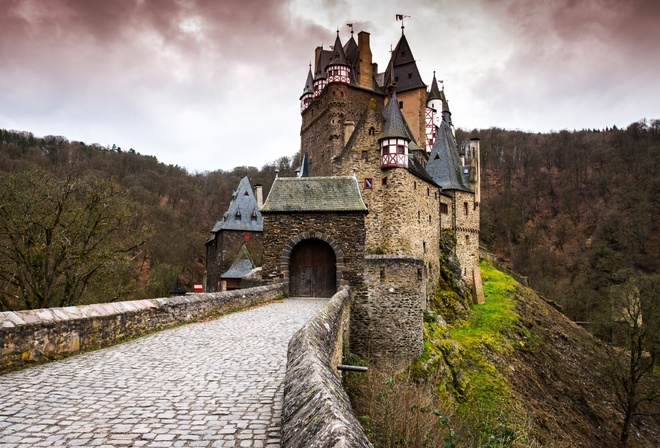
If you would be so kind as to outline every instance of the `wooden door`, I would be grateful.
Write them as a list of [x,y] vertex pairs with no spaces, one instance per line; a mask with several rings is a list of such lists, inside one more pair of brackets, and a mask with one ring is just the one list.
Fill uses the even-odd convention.
[[336,291],[336,257],[331,247],[323,241],[315,239],[309,239],[301,242],[293,249],[290,261],[290,289],[289,296],[294,297],[332,297]]

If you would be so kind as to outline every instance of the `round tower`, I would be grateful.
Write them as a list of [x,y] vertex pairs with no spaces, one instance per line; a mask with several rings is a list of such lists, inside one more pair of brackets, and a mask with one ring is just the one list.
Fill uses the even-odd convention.
[[333,49],[331,54],[331,58],[326,69],[326,78],[328,84],[340,83],[343,84],[350,84],[350,68],[339,37],[339,31],[337,31],[337,35]]
[[380,151],[381,156],[380,161],[381,169],[386,168],[400,167],[407,168],[408,164],[409,145],[410,140],[403,117],[401,113],[395,91],[394,91],[383,113],[385,117],[385,124],[383,133],[379,139]]
[[301,104],[300,102],[300,107],[301,113],[309,107],[313,100],[314,94],[314,83],[312,75],[311,66],[311,62],[310,64],[307,79],[304,87],[302,96],[300,98]]

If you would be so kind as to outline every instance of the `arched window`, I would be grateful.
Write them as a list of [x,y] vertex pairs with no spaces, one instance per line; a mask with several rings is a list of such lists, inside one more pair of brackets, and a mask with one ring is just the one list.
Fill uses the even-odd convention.
[[241,215],[240,211],[237,211],[235,215],[235,219],[236,221],[240,221],[241,219]]

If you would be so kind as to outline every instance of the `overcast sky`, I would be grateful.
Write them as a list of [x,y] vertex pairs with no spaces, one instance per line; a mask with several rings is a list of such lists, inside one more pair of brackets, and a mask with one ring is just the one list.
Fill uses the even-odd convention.
[[430,84],[434,70],[444,83],[455,126],[466,129],[493,127],[538,131],[625,126],[640,119],[660,118],[660,1],[654,0],[271,0],[0,0],[0,128],[34,132],[36,136],[61,135],[69,139],[134,150],[193,171],[229,170],[242,165],[260,166],[299,150],[299,100],[316,45],[332,46],[338,28],[343,44],[351,37],[347,23],[370,33],[374,60],[383,69],[402,32],[394,14],[406,14],[405,33],[425,83]]

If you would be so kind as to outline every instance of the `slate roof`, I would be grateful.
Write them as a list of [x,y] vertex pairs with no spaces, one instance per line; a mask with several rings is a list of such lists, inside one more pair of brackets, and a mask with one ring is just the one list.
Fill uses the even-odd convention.
[[402,114],[400,110],[398,101],[396,96],[396,92],[393,92],[390,100],[382,112],[385,119],[385,123],[383,132],[380,138],[382,139],[391,138],[404,138],[408,140],[411,140]]
[[306,82],[303,91],[303,95],[302,93],[301,98],[306,94],[315,92],[314,91],[313,84],[313,80],[311,68],[311,63],[310,66],[308,73]]
[[340,65],[349,66],[344,50],[339,37],[339,32],[337,32],[336,39],[333,48],[331,52],[331,58],[328,63],[328,65]]
[[286,212],[368,212],[362,199],[356,178],[347,176],[336,176],[334,177],[308,177],[276,178],[264,205],[261,209],[261,213]]
[[254,263],[253,263],[245,245],[243,245],[240,250],[230,268],[226,272],[221,275],[221,278],[226,279],[230,278],[231,279],[241,278],[245,276],[254,269]]
[[388,70],[385,75],[385,81],[384,85],[387,86],[391,83],[396,83],[397,92],[401,92],[417,88],[422,88],[426,89],[426,86],[422,80],[405,35],[402,34],[401,38],[392,54],[390,62],[392,66],[392,71]]
[[[237,189],[233,194],[228,210],[226,211],[222,220],[217,221],[211,232],[214,234],[222,230],[257,231],[263,231],[263,218],[259,210],[253,190],[247,176],[244,176],[241,180]],[[241,219],[237,221],[236,216],[239,211]],[[254,213],[256,216],[256,220],[251,220]]]
[[332,57],[332,52],[329,50],[321,50],[319,57],[318,65],[316,68],[316,72],[314,78],[314,80],[322,79],[326,79],[326,69],[330,62]]
[[435,71],[434,72],[430,90],[427,96],[427,101],[432,101],[430,100],[438,99],[442,100],[443,95],[442,95],[437,83],[435,72]]
[[463,180],[460,160],[455,140],[450,127],[444,120],[438,128],[437,136],[426,166],[426,170],[437,184],[444,190],[456,190],[472,192],[466,185]]
[[355,68],[358,58],[358,46],[351,34],[351,37],[344,46],[343,49],[346,56],[347,62]]

